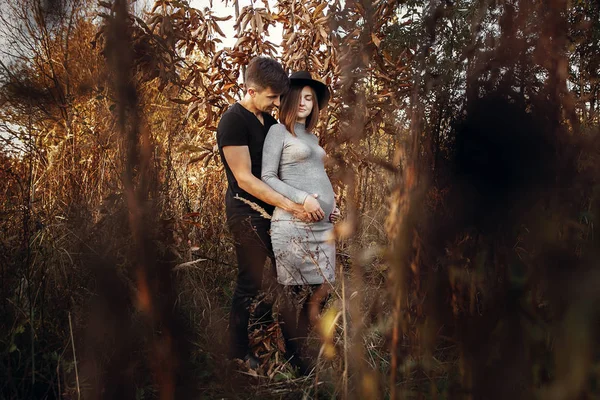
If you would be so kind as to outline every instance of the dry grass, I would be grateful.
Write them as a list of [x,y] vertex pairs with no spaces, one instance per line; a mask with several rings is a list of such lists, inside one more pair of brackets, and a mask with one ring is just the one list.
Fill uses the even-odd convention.
[[[165,83],[174,73],[159,39],[125,18],[119,22],[131,25],[132,43],[118,36],[95,37],[97,28],[85,12],[72,27],[71,46],[65,47],[68,19],[54,19],[58,33],[36,47],[44,74],[34,65],[17,65],[4,78],[0,106],[7,134],[25,149],[15,155],[9,141],[0,153],[0,332],[0,398],[139,398],[432,398],[595,398],[599,395],[597,326],[598,242],[593,226],[598,217],[598,116],[574,102],[560,67],[567,52],[541,41],[528,63],[546,66],[551,77],[524,101],[502,85],[502,73],[486,75],[486,68],[512,62],[505,42],[487,50],[496,64],[474,58],[469,79],[487,81],[475,101],[437,115],[437,102],[446,93],[433,75],[407,91],[408,70],[425,71],[430,48],[409,57],[386,44],[377,11],[364,2],[366,29],[339,46],[350,66],[333,57],[325,75],[336,89],[328,122],[318,127],[331,158],[328,166],[345,219],[336,226],[338,280],[310,344],[320,355],[317,369],[309,377],[298,377],[283,358],[278,324],[257,325],[252,338],[264,365],[254,373],[224,359],[228,311],[236,275],[235,254],[224,216],[224,173],[215,151],[212,125],[234,87],[217,79],[220,94],[198,108],[203,95],[178,82]],[[561,27],[557,0],[543,13],[537,8],[515,19],[513,38],[536,27]],[[383,51],[403,54],[393,77],[381,78],[378,63],[390,63]],[[429,33],[447,25],[438,22],[453,10],[441,8],[422,23]],[[472,21],[497,18],[482,7]],[[293,59],[287,49],[283,60],[296,68],[306,61]],[[361,19],[346,9],[354,19],[336,22],[343,29]],[[112,45],[130,60],[107,55]],[[200,67],[185,64],[180,69],[202,75]],[[356,72],[369,67],[373,73],[368,79]],[[187,105],[181,93],[197,98]],[[564,31],[545,36],[564,39]],[[323,60],[329,55],[320,51],[314,56]],[[311,43],[302,35],[300,45]]]

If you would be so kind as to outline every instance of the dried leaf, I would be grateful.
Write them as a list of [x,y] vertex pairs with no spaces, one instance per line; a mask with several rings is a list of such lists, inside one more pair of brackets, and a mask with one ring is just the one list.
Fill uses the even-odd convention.
[[[188,163],[188,164],[192,164],[205,160],[210,153],[204,153],[199,155],[191,157]],[[206,163],[207,165],[206,161],[204,167],[206,167]],[[208,160],[210,160],[209,158]]]
[[227,37],[226,36],[217,23],[213,23],[212,26],[215,31],[220,35],[223,37]]
[[201,152],[205,151],[204,149],[198,146],[190,144],[182,144],[178,149],[179,152]]
[[246,36],[241,36],[238,40],[233,47],[233,48],[237,48],[241,46],[245,42],[250,40],[250,37]]
[[190,103],[192,100],[191,98],[189,99],[170,98],[169,98],[169,100],[177,104],[182,104],[186,105]]
[[260,14],[256,14],[254,17],[256,21],[256,29],[259,34],[264,32],[264,23]]
[[326,8],[328,4],[327,2],[324,2],[322,3],[316,7],[312,15],[314,17],[312,18],[317,18],[318,15]]
[[213,16],[212,19],[216,21],[227,21],[234,17],[231,15],[230,15],[226,17],[221,17]]
[[381,39],[379,39],[373,32],[371,35],[372,42],[376,45],[375,46],[379,48],[381,43]]

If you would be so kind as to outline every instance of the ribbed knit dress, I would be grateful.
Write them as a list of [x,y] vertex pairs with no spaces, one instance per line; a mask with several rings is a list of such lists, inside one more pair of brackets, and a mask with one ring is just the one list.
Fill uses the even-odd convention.
[[303,204],[307,195],[318,194],[318,200],[325,214],[325,218],[321,221],[312,223],[304,223],[279,207],[274,210],[271,223],[271,239],[275,256],[278,282],[284,285],[296,285],[319,284],[326,282],[333,282],[335,278],[335,244],[333,240],[333,224],[328,220],[336,205],[332,186],[324,168],[325,151],[318,145],[318,139],[314,134],[307,132],[303,124],[296,123],[295,127],[296,138],[289,132],[283,124],[276,124],[271,127],[264,142],[261,179],[279,193],[298,204]]

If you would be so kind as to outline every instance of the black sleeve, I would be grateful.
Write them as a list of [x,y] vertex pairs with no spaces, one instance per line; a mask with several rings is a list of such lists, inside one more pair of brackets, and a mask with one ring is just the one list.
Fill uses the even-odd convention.
[[237,114],[230,112],[224,114],[219,122],[217,129],[217,142],[219,147],[232,146],[249,146],[249,137],[247,127],[242,120]]

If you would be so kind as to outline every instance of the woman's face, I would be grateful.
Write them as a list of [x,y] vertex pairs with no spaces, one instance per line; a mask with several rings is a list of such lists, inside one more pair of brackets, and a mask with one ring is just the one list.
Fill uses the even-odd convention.
[[305,86],[302,90],[300,95],[300,99],[297,117],[297,121],[304,123],[306,119],[310,114],[313,108],[313,104],[314,100],[312,92],[310,86]]

